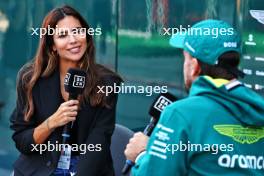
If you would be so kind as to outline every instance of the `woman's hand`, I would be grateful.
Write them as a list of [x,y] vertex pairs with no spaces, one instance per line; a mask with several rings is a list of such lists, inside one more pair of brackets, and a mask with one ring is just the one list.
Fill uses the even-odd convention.
[[77,100],[69,100],[69,101],[62,103],[56,112],[48,118],[42,123],[34,129],[33,137],[36,144],[40,144],[44,142],[52,132],[55,128],[62,126],[70,122],[75,120],[77,115],[79,101]]
[[49,121],[47,122],[50,129],[54,129],[58,127],[62,126],[68,123],[68,122],[75,121],[76,119],[78,108],[79,101],[77,100],[69,100],[69,101],[62,103],[56,112],[51,116],[47,119]]

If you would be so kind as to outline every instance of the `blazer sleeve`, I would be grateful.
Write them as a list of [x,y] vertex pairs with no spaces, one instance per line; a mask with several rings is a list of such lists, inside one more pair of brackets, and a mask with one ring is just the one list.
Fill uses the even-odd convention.
[[[106,175],[103,172],[106,170],[111,170],[112,165],[111,152],[110,154],[111,137],[113,133],[115,126],[115,121],[116,107],[118,96],[118,94],[111,93],[107,101],[111,103],[111,108],[104,107],[100,107],[96,113],[95,122],[94,126],[90,132],[86,141],[86,145],[92,144],[94,145],[98,145],[99,143],[101,150],[99,151],[88,151],[84,154],[81,155],[81,158],[79,162],[78,167],[77,175],[93,176],[100,175]],[[106,168],[106,167],[110,167],[111,168]]]
[[34,127],[35,129],[35,122],[32,120],[35,118],[31,118],[28,122],[24,120],[24,116],[25,98],[25,92],[22,86],[22,72],[21,70],[18,74],[17,81],[17,95],[16,106],[11,115],[10,120],[11,124],[10,127],[14,132],[12,136],[13,139],[15,143],[16,147],[20,152],[24,154],[28,154],[35,153],[36,151],[33,152],[32,149],[33,149],[32,145],[35,144],[33,137]]

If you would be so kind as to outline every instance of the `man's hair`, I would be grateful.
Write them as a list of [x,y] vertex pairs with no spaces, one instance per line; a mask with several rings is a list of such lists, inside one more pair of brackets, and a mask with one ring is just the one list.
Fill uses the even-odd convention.
[[226,52],[219,57],[218,60],[218,64],[216,65],[210,65],[205,63],[198,60],[198,62],[201,68],[201,72],[200,75],[207,75],[213,78],[220,78],[230,80],[236,78],[238,78],[238,75],[235,70],[238,70],[239,60],[240,62],[240,57],[239,53],[232,51],[228,52]]

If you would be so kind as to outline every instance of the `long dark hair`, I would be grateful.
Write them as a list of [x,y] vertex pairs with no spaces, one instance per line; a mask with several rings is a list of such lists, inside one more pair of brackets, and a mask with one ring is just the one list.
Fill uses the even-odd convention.
[[[41,77],[49,77],[58,67],[59,59],[53,50],[52,47],[54,43],[52,35],[46,34],[40,38],[39,46],[35,57],[29,65],[25,71],[22,76],[22,86],[25,92],[26,98],[26,104],[24,110],[24,118],[27,122],[30,119],[34,112],[34,106],[32,94],[32,90],[37,81]],[[97,85],[103,84],[102,78],[108,75],[114,76],[120,81],[122,80],[118,75],[106,68],[101,65],[95,63],[95,50],[92,37],[91,35],[86,35],[87,48],[84,54],[80,60],[78,66],[78,67],[87,71],[87,81],[89,84],[85,89],[84,93],[81,96],[81,102],[87,101],[93,106],[97,106],[99,105],[109,107],[105,95],[97,93]],[[46,29],[51,28],[55,29],[58,22],[67,16],[72,16],[77,19],[78,19],[83,29],[84,28],[89,29],[89,26],[85,20],[76,10],[69,6],[66,5],[59,8],[56,8],[49,12],[45,18],[41,27]]]

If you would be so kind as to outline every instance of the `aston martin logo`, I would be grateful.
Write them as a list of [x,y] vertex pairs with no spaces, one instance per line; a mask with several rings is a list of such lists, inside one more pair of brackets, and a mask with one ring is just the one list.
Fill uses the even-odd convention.
[[214,125],[213,128],[219,133],[223,135],[231,137],[231,138],[237,142],[242,144],[246,143],[248,144],[252,144],[259,141],[260,139],[264,138],[264,127],[259,128],[243,127],[240,125]]

